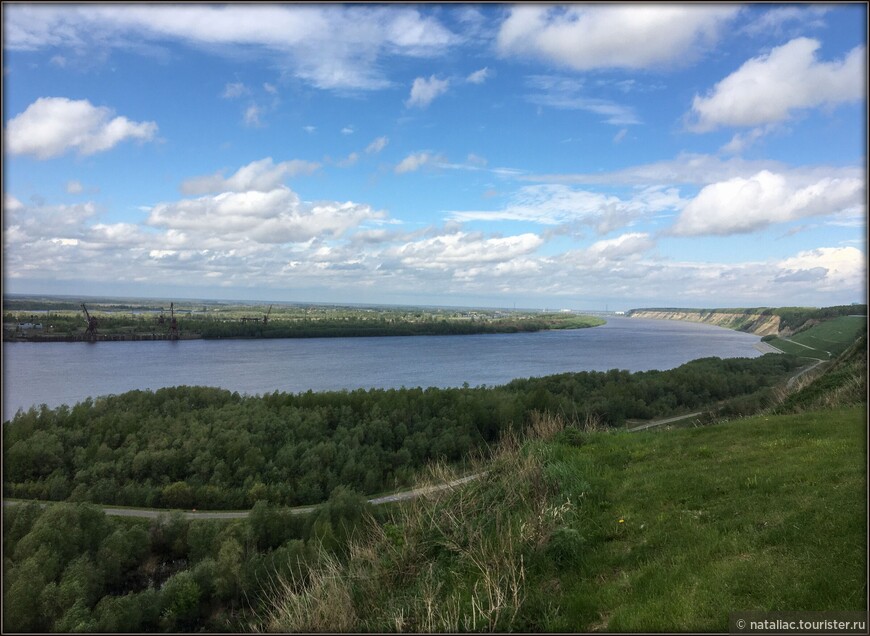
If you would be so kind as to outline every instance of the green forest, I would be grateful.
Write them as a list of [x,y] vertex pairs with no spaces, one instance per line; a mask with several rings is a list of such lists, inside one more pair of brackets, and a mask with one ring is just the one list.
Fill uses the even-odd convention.
[[20,412],[4,426],[4,496],[166,508],[247,509],[260,500],[276,505],[315,504],[325,500],[337,486],[346,486],[359,493],[372,494],[409,484],[417,469],[432,461],[459,462],[470,452],[496,442],[506,430],[523,430],[534,412],[556,412],[570,421],[595,421],[604,426],[619,427],[629,418],[643,419],[711,407],[725,414],[752,412],[764,403],[772,384],[799,365],[796,357],[772,354],[754,359],[699,359],[672,370],[631,373],[623,371],[569,373],[514,381],[501,387],[413,388],[290,394],[277,392],[251,397],[215,388],[183,386],[152,391],[136,391],[52,409],[46,407]]
[[[516,514],[511,502],[525,491],[539,492],[540,469],[530,465],[511,440],[540,433],[542,423],[557,418],[566,427],[557,437],[571,448],[585,446],[595,430],[620,430],[629,418],[643,419],[704,409],[709,421],[722,421],[783,403],[776,387],[801,364],[793,355],[767,355],[752,359],[700,359],[668,371],[571,373],[517,380],[503,386],[266,394],[255,398],[208,387],[183,387],[127,393],[56,408],[33,408],[4,423],[4,498],[51,499],[63,503],[6,505],[4,513],[4,630],[9,631],[257,631],[290,625],[285,600],[323,593],[332,598],[330,573],[364,558],[404,597],[402,580],[417,580],[418,559],[433,559],[476,594],[486,594],[474,581],[475,551],[454,562],[453,546],[488,544],[492,524],[481,522],[479,505],[496,527]],[[459,509],[413,523],[401,515],[432,514],[417,505],[371,506],[366,497],[417,482],[422,472],[442,479],[497,466],[506,444],[513,449],[509,482],[532,470],[523,490],[504,490],[508,473],[497,472],[466,492],[477,494],[467,503],[457,490]],[[527,555],[528,577],[578,558],[581,535],[562,527],[570,500],[542,518],[534,501],[523,515],[532,515],[512,530],[540,542]],[[250,509],[248,517],[237,520],[186,519],[178,510],[147,519],[106,516],[96,503],[183,509]],[[524,614],[479,616],[485,626],[546,627],[549,592],[534,593],[522,602]],[[303,626],[310,629],[336,625],[341,598],[305,608]],[[557,503],[566,474],[552,472],[542,493]],[[467,504],[475,506],[474,515],[448,532],[450,517]],[[848,378],[865,367],[856,359],[832,370]],[[378,553],[360,553],[360,537],[378,536]],[[413,625],[427,615],[384,606],[377,611],[396,611]],[[288,505],[319,503],[309,514],[298,514]],[[628,457],[621,453],[612,467],[623,466]]]

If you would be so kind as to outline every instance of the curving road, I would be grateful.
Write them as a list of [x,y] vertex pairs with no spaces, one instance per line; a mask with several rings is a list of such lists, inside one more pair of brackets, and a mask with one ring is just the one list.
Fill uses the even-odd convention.
[[[404,491],[367,500],[369,504],[379,505],[412,499],[422,495],[459,486],[479,477],[485,473],[477,473],[439,485]],[[156,518],[161,514],[175,512],[169,509],[131,508],[122,508],[107,506],[99,506],[106,515],[115,516],[149,518]],[[192,511],[182,511],[184,518],[189,519],[214,519],[221,520],[246,518],[250,514],[250,510],[222,511]],[[313,512],[318,506],[303,506],[285,509],[292,514],[307,514]],[[29,503],[33,500],[4,500],[4,505],[19,505]],[[37,502],[42,506],[57,502],[43,502]]]

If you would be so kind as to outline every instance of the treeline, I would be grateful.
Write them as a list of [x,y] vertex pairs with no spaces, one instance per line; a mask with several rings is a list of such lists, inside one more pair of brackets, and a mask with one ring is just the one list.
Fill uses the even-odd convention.
[[276,577],[290,578],[291,574],[317,562],[320,547],[339,554],[365,514],[378,518],[379,512],[358,495],[341,487],[311,515],[294,515],[258,502],[247,519],[230,521],[185,520],[180,513],[163,514],[152,520],[109,517],[92,504],[54,504],[44,509],[36,504],[6,507],[4,514],[4,632],[125,632],[136,633],[190,631],[231,632],[249,630],[250,611],[268,602]]
[[810,326],[809,321],[823,321],[842,316],[855,315],[867,315],[867,304],[845,305],[822,308],[786,307],[765,310],[760,313],[767,315],[771,314],[780,316],[780,331],[787,329],[794,332]]
[[485,388],[364,390],[300,394],[274,393],[252,398],[216,388],[184,387],[132,392],[54,409],[42,408],[21,412],[4,425],[4,496],[9,497],[80,501],[165,508],[246,509],[263,500],[280,506],[320,503],[341,484],[368,495],[406,485],[420,467],[434,460],[458,462],[473,450],[497,441],[505,429],[526,427],[534,411],[558,413],[571,422],[592,419],[604,425],[619,426],[628,418],[644,419],[702,408],[727,400],[720,408],[749,413],[763,405],[770,385],[799,364],[794,356],[769,354],[755,359],[700,359],[673,370],[630,373],[623,371],[572,373],[512,382],[502,387]]
[[[176,312],[177,324],[180,332],[208,339],[235,338],[289,338],[446,335],[534,332],[551,329],[565,329],[597,326],[605,323],[603,319],[587,316],[565,315],[548,315],[532,318],[510,318],[463,320],[448,318],[433,318],[418,320],[390,317],[367,318],[352,316],[307,318],[287,320],[273,318],[268,323],[186,315]],[[164,314],[164,322],[159,324],[157,314],[142,314],[133,316],[125,313],[94,314],[98,319],[97,330],[99,334],[164,333],[168,331],[170,319],[168,314]],[[33,319],[43,323],[44,328],[52,333],[70,335],[85,332],[86,322],[81,314],[36,314]],[[31,320],[30,316],[8,313],[4,314],[4,323],[15,323],[21,320]]]
[[604,324],[603,320],[591,317],[576,316],[568,318],[552,317],[531,319],[463,320],[438,319],[417,321],[409,321],[394,319],[365,319],[352,317],[308,319],[293,321],[273,321],[266,324],[255,322],[204,321],[198,320],[185,321],[184,327],[200,334],[203,339],[232,338],[300,338],[325,337],[406,336],[435,335],[460,335],[500,333],[536,332],[541,330],[590,327]]

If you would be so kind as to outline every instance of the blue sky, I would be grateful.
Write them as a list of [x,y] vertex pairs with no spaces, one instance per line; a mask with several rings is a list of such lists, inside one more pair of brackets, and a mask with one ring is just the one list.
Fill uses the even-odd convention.
[[4,278],[6,292],[320,302],[626,309],[647,306],[719,307],[847,304],[866,301],[867,14],[865,4],[634,5],[155,5],[41,5],[3,4]]

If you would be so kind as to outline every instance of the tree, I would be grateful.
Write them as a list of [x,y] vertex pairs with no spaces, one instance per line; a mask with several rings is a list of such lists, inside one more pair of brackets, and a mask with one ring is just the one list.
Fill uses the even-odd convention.
[[192,626],[199,614],[199,606],[201,591],[198,585],[189,571],[183,571],[169,578],[165,583],[161,591],[162,618],[167,628],[171,630],[179,628],[183,629]]

